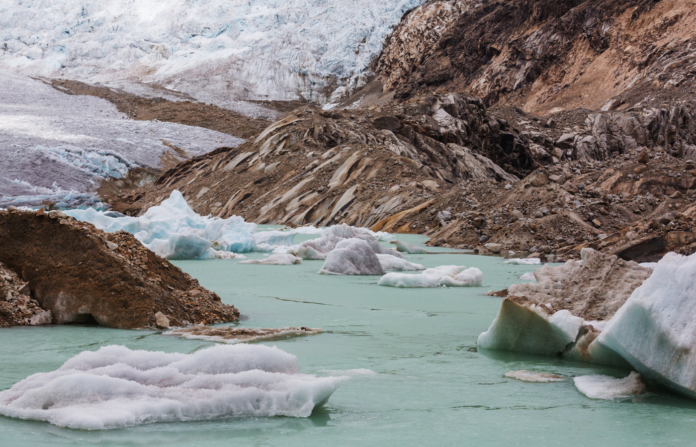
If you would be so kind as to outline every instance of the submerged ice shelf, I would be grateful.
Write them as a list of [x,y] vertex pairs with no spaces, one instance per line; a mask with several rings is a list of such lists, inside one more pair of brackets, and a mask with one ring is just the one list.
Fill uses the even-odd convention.
[[[229,98],[283,100],[301,98],[325,101],[327,86],[337,92],[357,84],[363,71],[381,50],[384,38],[407,11],[421,4],[424,0],[388,0],[377,2],[366,0],[301,0],[290,2],[278,0],[240,0],[199,2],[151,0],[141,2],[97,0],[86,4],[75,0],[58,0],[49,4],[39,0],[11,0],[0,5],[0,38],[6,46],[0,56],[0,66],[32,75],[60,77],[98,82],[128,80],[158,84],[183,91],[205,102],[231,103]],[[204,73],[207,82],[200,82]]]
[[320,377],[300,374],[296,357],[275,347],[243,345],[219,345],[186,355],[147,351],[134,351],[122,346],[106,346],[94,352],[85,351],[69,360],[56,371],[35,374],[0,393],[0,415],[17,418],[49,422],[57,426],[87,430],[110,429],[159,422],[208,420],[229,417],[309,416],[314,408],[324,404],[346,377]]
[[161,157],[172,150],[168,145],[182,149],[190,156],[201,155],[221,146],[235,146],[244,141],[232,136],[201,128],[171,123],[129,120],[108,101],[96,97],[67,95],[40,81],[23,76],[0,71],[0,173],[0,206],[32,204],[39,205],[45,200],[70,205],[89,203],[101,181],[108,178],[122,178],[132,168],[160,168]]

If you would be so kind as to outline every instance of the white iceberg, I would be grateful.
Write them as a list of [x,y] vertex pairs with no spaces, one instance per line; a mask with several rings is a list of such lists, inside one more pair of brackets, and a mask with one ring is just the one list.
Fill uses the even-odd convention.
[[519,277],[520,280],[525,280],[536,281],[536,276],[535,278],[534,272],[528,272]]
[[227,417],[268,417],[277,416],[308,417],[314,408],[324,404],[345,378],[341,377],[321,377],[299,374],[296,357],[275,347],[242,344],[238,345],[220,345],[188,354],[141,351],[134,351],[122,346],[103,347],[94,352],[81,352],[55,371],[35,374],[19,382],[8,390],[0,392],[0,415],[27,420],[45,421],[58,426],[86,430],[99,430],[162,422],[208,420]]
[[394,240],[389,243],[395,245],[397,251],[410,254],[425,254],[429,253],[424,249],[398,240]]
[[412,263],[402,258],[397,257],[390,254],[376,254],[384,270],[401,271],[413,271],[424,270],[425,268],[423,265]]
[[406,288],[428,288],[445,286],[448,287],[473,287],[482,286],[483,278],[483,273],[477,268],[467,268],[464,266],[441,266],[427,269],[419,274],[410,274],[389,272],[379,280],[378,285],[383,286]]
[[302,260],[301,258],[294,256],[290,254],[274,254],[263,259],[249,260],[241,261],[240,264],[246,264],[269,265],[293,265],[300,264]]
[[175,329],[164,333],[164,335],[175,336],[188,339],[211,341],[211,342],[232,344],[246,342],[252,342],[276,340],[281,340],[298,337],[319,334],[323,329],[302,327],[264,328],[255,328],[224,326],[214,326],[196,325],[191,327]]
[[609,322],[596,341],[617,353],[627,361],[646,379],[656,381],[690,397],[696,397],[696,253],[688,257],[673,253],[668,253],[656,265],[651,276],[637,288]]
[[504,264],[509,265],[540,265],[542,261],[538,258],[512,258],[505,261]]
[[323,265],[319,273],[324,274],[347,275],[383,275],[384,271],[379,259],[369,243],[362,239],[352,238],[339,241],[333,250],[329,252]]
[[646,386],[640,374],[632,372],[625,378],[621,379],[603,375],[589,375],[576,377],[574,381],[576,388],[583,394],[592,399],[604,399],[609,400],[619,398],[624,398],[644,394],[647,392]]
[[397,252],[388,249],[380,244],[379,242],[391,237],[388,233],[376,233],[364,228],[350,226],[346,224],[338,224],[325,229],[322,234],[321,238],[305,241],[292,250],[294,254],[306,260],[324,260],[327,256],[336,246],[341,241],[348,239],[362,239],[371,247],[374,253],[379,254],[389,254],[394,256],[401,257]]

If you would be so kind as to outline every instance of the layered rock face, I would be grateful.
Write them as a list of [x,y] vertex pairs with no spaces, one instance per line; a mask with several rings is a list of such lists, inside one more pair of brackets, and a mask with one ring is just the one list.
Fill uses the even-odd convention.
[[581,107],[592,109],[628,108],[647,98],[658,101],[679,99],[685,91],[693,92],[694,81],[691,71],[696,59],[693,4],[686,0],[643,0],[635,2],[613,1],[494,0],[482,2],[471,0],[443,0],[425,3],[405,18],[388,41],[378,62],[378,70],[386,87],[402,98],[420,92],[443,88],[452,91],[469,91],[483,98],[488,104],[499,103],[513,104],[538,114]]
[[236,149],[224,148],[181,164],[163,175],[156,182],[141,189],[122,205],[115,203],[115,209],[133,215],[159,203],[175,189],[180,189],[195,212],[226,217],[235,214],[253,222],[327,225],[339,222],[360,226],[378,225],[380,229],[391,229],[394,225],[381,221],[396,214],[408,215],[424,209],[435,194],[464,179],[471,179],[514,182],[537,165],[525,142],[513,133],[505,121],[492,118],[479,99],[453,95],[427,97],[401,104],[340,112],[322,112],[310,107],[302,108],[265,129],[260,135]]
[[[0,212],[0,261],[27,284],[31,295],[41,308],[49,311],[54,324],[80,323],[122,328],[165,327],[169,325],[181,326],[191,324],[235,321],[240,316],[236,308],[221,303],[219,297],[200,286],[196,280],[148,250],[129,233],[107,234],[95,229],[91,224],[81,223],[57,211],[32,213],[13,210]],[[31,303],[27,296],[24,300]]]
[[52,320],[51,314],[43,309],[36,300],[31,299],[29,285],[20,279],[14,272],[8,269],[0,262],[0,327],[24,325],[39,325],[50,324]]

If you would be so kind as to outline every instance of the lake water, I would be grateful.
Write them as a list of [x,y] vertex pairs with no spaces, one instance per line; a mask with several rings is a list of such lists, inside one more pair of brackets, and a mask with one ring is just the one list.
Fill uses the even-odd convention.
[[[188,261],[175,263],[241,311],[243,319],[238,326],[259,327],[303,326],[324,328],[324,334],[269,343],[297,356],[302,373],[339,376],[350,370],[367,369],[375,374],[355,374],[335,392],[326,405],[305,419],[283,418],[224,419],[205,422],[166,423],[92,432],[60,428],[46,423],[0,418],[0,446],[123,445],[214,446],[242,445],[267,446],[324,446],[341,445],[386,446],[461,445],[484,446],[680,446],[696,444],[696,402],[660,391],[639,398],[610,401],[591,400],[576,391],[571,377],[598,373],[624,377],[629,371],[555,359],[502,352],[476,352],[476,337],[488,328],[498,310],[501,298],[484,296],[486,291],[506,288],[534,266],[504,266],[502,258],[450,253],[409,256],[409,260],[429,267],[451,264],[479,267],[484,273],[485,288],[399,289],[376,286],[378,277],[346,277],[317,275],[323,261],[307,261],[295,266],[240,265],[236,260]],[[5,389],[34,373],[55,370],[75,354],[112,344],[124,345],[132,349],[189,353],[213,343],[164,336],[154,331],[132,331],[76,326],[0,329],[0,389]],[[503,377],[507,371],[524,369],[556,373],[570,378],[560,383],[526,383]],[[421,236],[399,237],[413,244],[426,241]]]

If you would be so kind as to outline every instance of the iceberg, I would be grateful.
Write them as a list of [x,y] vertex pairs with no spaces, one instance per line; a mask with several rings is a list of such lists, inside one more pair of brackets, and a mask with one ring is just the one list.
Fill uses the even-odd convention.
[[526,382],[536,383],[540,383],[559,382],[565,381],[565,376],[560,375],[551,373],[537,372],[523,370],[517,371],[511,371],[505,374],[505,377],[514,379]]
[[648,391],[641,375],[635,372],[631,372],[626,378],[621,379],[603,375],[593,375],[581,376],[574,378],[574,382],[577,389],[583,394],[589,398],[594,399],[602,399],[609,400],[619,398],[625,398],[643,394]]
[[636,288],[626,302],[612,318],[595,341],[617,353],[627,361],[647,380],[657,382],[689,397],[696,398],[696,297],[695,293],[696,275],[696,254],[685,256],[669,252],[655,266],[652,274],[640,287]]
[[261,341],[280,340],[309,335],[313,335],[321,333],[322,329],[302,327],[264,328],[242,328],[226,326],[214,326],[197,325],[192,327],[175,329],[164,333],[164,335],[178,336],[182,338],[232,344],[244,342],[254,342]]
[[319,273],[323,274],[346,275],[382,275],[385,273],[380,261],[372,247],[369,243],[362,239],[354,238],[350,238],[338,242],[333,250],[329,252],[324,263]]
[[419,264],[412,263],[402,258],[397,257],[390,254],[377,254],[378,259],[384,270],[403,271],[414,271],[423,270],[426,268]]
[[483,274],[478,268],[467,268],[464,266],[451,266],[441,266],[427,269],[419,274],[410,274],[390,272],[385,275],[379,280],[378,285],[383,286],[406,288],[428,288],[445,286],[446,287],[471,287],[482,286]]
[[426,254],[429,252],[424,249],[398,240],[394,240],[389,243],[395,245],[397,251],[410,254]]
[[241,261],[240,264],[246,264],[269,265],[293,265],[300,264],[302,260],[301,258],[294,256],[290,254],[273,254],[266,258],[262,259]]
[[0,415],[27,420],[45,421],[57,426],[85,430],[111,429],[160,422],[208,420],[229,417],[271,417],[275,416],[308,417],[315,407],[323,405],[346,377],[322,377],[300,374],[296,357],[275,347],[239,344],[217,346],[186,354],[131,350],[122,346],[107,346],[93,352],[83,352],[68,360],[56,371],[31,375],[0,394]]
[[533,272],[528,272],[519,277],[519,279],[523,280],[532,281],[536,281],[536,278]]
[[503,263],[506,265],[540,265],[542,261],[538,258],[512,258],[507,260]]
[[384,247],[378,242],[387,240],[392,236],[387,233],[373,232],[365,228],[355,227],[344,224],[338,224],[325,229],[322,234],[321,238],[305,241],[298,245],[294,250],[293,254],[306,260],[325,260],[327,256],[336,246],[341,241],[348,239],[361,239],[368,243],[375,254],[389,254],[393,256],[402,257],[399,253]]

